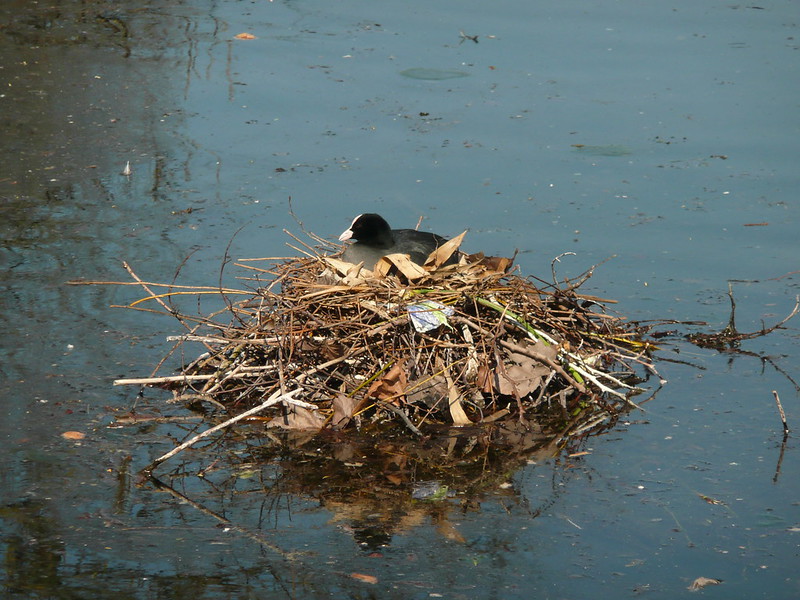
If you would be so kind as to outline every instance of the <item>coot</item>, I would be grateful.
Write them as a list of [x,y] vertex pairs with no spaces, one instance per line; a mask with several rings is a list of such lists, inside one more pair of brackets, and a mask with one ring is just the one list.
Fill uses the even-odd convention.
[[[408,254],[413,262],[422,265],[431,253],[448,240],[436,234],[409,229],[391,229],[387,221],[377,214],[367,213],[356,216],[349,228],[338,237],[340,241],[353,239],[357,242],[347,246],[342,256],[342,260],[356,264],[363,262],[366,269],[373,269],[378,260],[385,255],[397,253]],[[455,251],[445,264],[452,264],[459,260]]]

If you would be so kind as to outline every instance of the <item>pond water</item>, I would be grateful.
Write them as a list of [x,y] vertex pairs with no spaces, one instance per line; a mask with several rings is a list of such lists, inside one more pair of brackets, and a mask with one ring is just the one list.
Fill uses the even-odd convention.
[[[665,343],[656,367],[668,382],[645,407],[585,444],[585,456],[533,460],[502,476],[507,483],[467,504],[455,499],[398,507],[323,491],[317,463],[269,453],[255,441],[226,440],[217,448],[227,467],[215,472],[207,451],[187,454],[168,488],[137,480],[136,473],[199,423],[115,425],[126,412],[191,416],[155,392],[111,386],[116,377],[147,376],[169,348],[166,336],[181,333],[177,323],[156,314],[111,308],[142,296],[131,286],[66,286],[71,279],[130,281],[123,260],[144,280],[204,285],[237,284],[234,268],[220,269],[226,256],[246,257],[291,255],[283,229],[307,229],[333,240],[359,211],[379,211],[392,223],[455,235],[468,228],[466,248],[516,257],[523,272],[549,279],[552,259],[567,251],[558,266],[559,277],[574,276],[601,262],[584,291],[620,301],[614,308],[633,320],[705,321],[719,331],[729,320],[728,282],[732,282],[740,331],[757,331],[790,313],[798,292],[798,190],[800,54],[797,2],[776,0],[764,4],[513,1],[493,8],[479,2],[405,3],[204,0],[124,2],[6,0],[0,8],[1,205],[0,400],[2,586],[6,598],[559,598],[681,597],[697,576],[723,580],[699,593],[712,597],[800,598],[800,485],[796,433],[784,438],[772,391],[779,392],[791,428],[799,423],[797,323],[742,344],[741,352],[718,353],[675,340]],[[62,438],[68,430],[86,434],[82,441]]]

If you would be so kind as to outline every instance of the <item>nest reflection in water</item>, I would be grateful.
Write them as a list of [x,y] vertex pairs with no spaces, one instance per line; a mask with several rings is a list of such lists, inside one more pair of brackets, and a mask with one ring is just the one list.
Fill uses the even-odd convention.
[[[585,437],[611,427],[619,416],[636,405],[632,399],[644,391],[637,386],[653,371],[649,347],[634,327],[607,310],[608,301],[578,292],[587,277],[552,285],[510,272],[511,259],[462,255],[459,264],[443,266],[463,235],[435,251],[425,265],[415,265],[399,254],[384,258],[372,272],[315,252],[296,258],[242,260],[238,263],[251,290],[176,287],[142,282],[129,268],[131,275],[150,294],[131,306],[153,300],[188,329],[188,334],[172,338],[183,355],[197,356],[175,374],[115,382],[169,388],[175,400],[198,412],[215,425],[154,461],[146,473],[187,447],[222,430],[248,446],[251,460],[281,466],[280,491],[315,497],[356,528],[369,515],[382,514],[388,521],[363,527],[390,534],[401,524],[392,514],[427,515],[437,503],[457,501],[463,508],[487,494],[515,495],[510,476],[524,465],[578,451]],[[226,309],[206,316],[188,315],[171,304],[179,294],[211,294],[225,300]],[[218,437],[199,454],[208,457],[223,439]],[[184,463],[172,476],[186,477]],[[265,494],[279,489],[264,482]],[[445,520],[447,509],[433,511]],[[188,351],[200,343],[205,351]]]

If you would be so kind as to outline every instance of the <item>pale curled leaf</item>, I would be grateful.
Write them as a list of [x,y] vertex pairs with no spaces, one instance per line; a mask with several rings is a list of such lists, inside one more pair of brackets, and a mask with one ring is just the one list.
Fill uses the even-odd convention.
[[691,591],[697,591],[709,585],[717,585],[722,583],[722,580],[713,578],[697,577],[687,589]]
[[465,231],[459,235],[449,240],[440,246],[429,255],[425,262],[425,267],[430,267],[437,268],[444,264],[458,249],[464,238],[467,232]]
[[373,278],[373,272],[364,268],[362,264],[357,265],[331,257],[322,257],[323,262],[334,271],[336,278],[346,285],[351,286],[362,285],[369,279]]
[[451,417],[455,426],[471,425],[471,421],[465,412],[462,405],[461,396],[453,380],[449,374],[449,369],[445,369],[445,376],[448,387],[448,391],[449,409]]
[[396,267],[400,273],[410,281],[421,279],[429,274],[420,266],[413,262],[407,254],[397,254],[390,254],[381,258],[375,265],[374,272],[377,277],[385,277],[391,270],[392,266]]

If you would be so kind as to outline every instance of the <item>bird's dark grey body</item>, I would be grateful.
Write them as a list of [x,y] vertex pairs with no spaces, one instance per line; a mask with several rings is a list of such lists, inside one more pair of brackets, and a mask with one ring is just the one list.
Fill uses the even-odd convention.
[[[448,240],[436,234],[409,229],[392,229],[381,216],[373,213],[366,213],[356,217],[348,230],[341,234],[340,241],[355,239],[356,242],[347,246],[342,256],[343,260],[357,264],[363,262],[365,268],[372,269],[380,258],[389,254],[408,254],[413,262],[422,265],[431,253]],[[445,263],[450,264],[457,262],[457,252]]]

